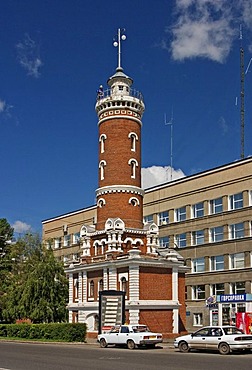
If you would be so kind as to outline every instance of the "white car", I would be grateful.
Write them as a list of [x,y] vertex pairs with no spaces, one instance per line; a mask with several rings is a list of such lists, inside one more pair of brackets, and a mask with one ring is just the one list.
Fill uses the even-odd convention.
[[100,347],[104,348],[110,345],[126,345],[128,349],[133,349],[137,346],[155,347],[156,344],[162,342],[162,334],[158,333],[154,333],[150,331],[146,325],[117,325],[112,327],[110,331],[106,333],[98,334],[98,342],[100,343]]
[[191,334],[181,336],[175,339],[174,343],[174,347],[179,349],[182,352],[188,352],[192,349],[199,349],[218,350],[220,354],[225,355],[230,353],[231,351],[252,350],[252,334],[245,334],[240,330],[234,326],[208,326],[202,328]]

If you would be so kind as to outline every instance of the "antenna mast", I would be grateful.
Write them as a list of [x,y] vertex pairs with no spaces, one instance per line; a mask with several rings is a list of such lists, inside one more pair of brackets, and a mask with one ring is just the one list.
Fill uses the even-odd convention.
[[172,111],[171,118],[169,122],[166,121],[166,113],[164,117],[165,121],[165,125],[170,125],[170,156],[171,175],[170,178],[172,182],[173,168],[173,108]]
[[113,45],[116,47],[118,47],[118,65],[117,70],[122,70],[121,61],[121,40],[126,40],[126,35],[124,34],[125,30],[126,29],[120,29],[119,27],[117,35],[117,40],[115,37],[114,40]]
[[243,36],[242,35],[242,25],[240,25],[240,41],[241,39],[240,46],[240,84],[241,82],[240,89],[241,87],[240,97],[241,101],[240,106],[240,114],[241,134],[241,159],[245,158],[244,157],[244,137],[245,115],[244,98],[245,94],[244,83],[244,51],[242,41]]

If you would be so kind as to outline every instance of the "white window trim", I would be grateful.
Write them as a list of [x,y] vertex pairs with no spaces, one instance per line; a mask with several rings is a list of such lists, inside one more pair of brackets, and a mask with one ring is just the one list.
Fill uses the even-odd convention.
[[107,138],[106,134],[101,134],[99,139],[100,145],[100,153],[104,153],[105,149],[105,141]]
[[139,206],[140,204],[139,199],[138,199],[135,197],[131,197],[129,200],[129,204],[133,205],[134,206]]
[[132,138],[132,144],[131,151],[136,152],[136,141],[138,141],[138,135],[136,133],[132,132],[130,132],[128,136],[131,140]]
[[105,170],[106,162],[105,160],[101,160],[99,164],[100,174],[100,180],[104,180],[105,174],[104,175]]
[[128,163],[131,167],[132,169],[131,178],[135,179],[136,177],[136,167],[138,167],[138,163],[136,159],[132,158],[128,161]]

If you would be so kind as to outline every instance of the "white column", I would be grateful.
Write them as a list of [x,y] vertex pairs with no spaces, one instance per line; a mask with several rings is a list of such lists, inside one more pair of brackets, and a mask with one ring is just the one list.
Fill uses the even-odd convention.
[[108,290],[108,281],[107,268],[103,268],[103,288],[104,290]]
[[78,303],[82,303],[83,301],[83,297],[82,282],[82,274],[80,271],[78,274]]
[[87,302],[87,272],[85,271],[83,271],[82,282],[82,300],[83,298],[82,302],[85,303]]
[[117,290],[117,273],[116,268],[112,267],[110,267],[109,270],[109,276],[108,289],[111,290]]
[[133,265],[135,266],[129,266],[129,307],[131,303],[134,308],[129,308],[129,320],[130,324],[138,324],[139,322],[139,309],[136,309],[136,306],[139,302],[139,266]]
[[73,273],[69,273],[69,303],[73,303]]
[[[178,269],[177,267],[173,267],[172,274],[172,300],[178,303],[179,303],[178,298]],[[176,309],[175,307],[173,310],[173,333],[178,333],[179,331],[179,304]]]

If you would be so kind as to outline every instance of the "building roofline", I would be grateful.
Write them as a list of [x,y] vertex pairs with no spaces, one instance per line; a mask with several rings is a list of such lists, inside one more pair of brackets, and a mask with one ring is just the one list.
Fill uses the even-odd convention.
[[[205,176],[218,171],[221,169],[223,170],[241,165],[247,162],[252,162],[252,156],[247,157],[247,158],[239,160],[223,165],[221,165],[212,169],[203,171],[189,176],[187,176],[168,182],[145,189],[145,194],[171,186],[198,178],[199,177]],[[92,210],[97,208],[97,205],[93,205],[86,208],[84,208],[74,211],[59,215],[48,219],[42,220],[42,224],[45,224],[52,221],[58,220],[67,216],[71,216],[75,215],[84,211]]]
[[91,206],[88,206],[90,207],[80,209],[63,214],[47,219],[41,221],[42,223],[43,224],[63,218],[65,218],[67,216],[72,216],[82,212],[85,211],[96,209],[98,207],[95,205]]
[[223,170],[241,165],[247,162],[252,162],[252,156],[250,156],[245,159],[237,160],[233,162],[223,165],[221,165],[212,169],[203,171],[192,175],[187,176],[171,181],[170,181],[157,185],[145,189],[145,194],[147,194],[153,191],[159,190],[165,188],[169,186],[172,186],[176,184],[181,183],[195,179],[199,177],[205,176],[219,171],[222,169]]

